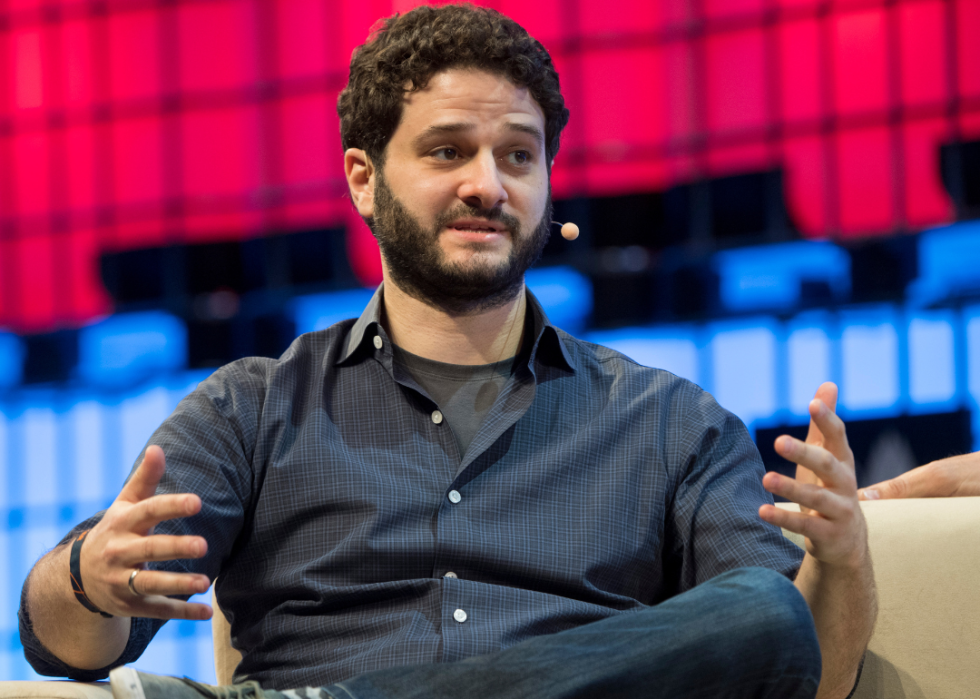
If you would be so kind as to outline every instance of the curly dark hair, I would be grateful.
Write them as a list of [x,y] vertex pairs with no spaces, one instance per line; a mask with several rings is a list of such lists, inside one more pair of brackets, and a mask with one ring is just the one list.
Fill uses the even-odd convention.
[[560,135],[570,117],[560,90],[558,74],[546,49],[516,22],[492,9],[476,7],[468,3],[438,7],[420,6],[402,15],[396,14],[386,19],[365,44],[356,49],[351,60],[349,82],[338,98],[342,147],[363,149],[378,167],[383,166],[386,147],[401,120],[404,92],[422,90],[434,74],[449,68],[474,68],[505,76],[517,86],[528,89],[543,111],[545,118],[545,143],[547,169],[559,149]]

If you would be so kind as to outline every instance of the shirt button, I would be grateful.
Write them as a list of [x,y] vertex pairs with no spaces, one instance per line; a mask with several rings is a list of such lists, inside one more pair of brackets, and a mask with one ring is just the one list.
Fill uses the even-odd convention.
[[383,341],[381,337],[376,335],[373,339],[373,343],[377,350],[378,349],[382,349],[383,345]]
[[465,611],[461,609],[456,609],[453,614],[453,617],[457,622],[462,623],[467,620],[467,615]]
[[443,421],[443,415],[440,410],[435,410],[431,415],[432,422],[436,424],[441,424]]
[[461,502],[461,495],[457,490],[452,490],[448,493],[448,497],[451,502],[455,504]]
[[449,578],[457,579],[459,577],[454,572],[450,571],[445,573],[444,577]]

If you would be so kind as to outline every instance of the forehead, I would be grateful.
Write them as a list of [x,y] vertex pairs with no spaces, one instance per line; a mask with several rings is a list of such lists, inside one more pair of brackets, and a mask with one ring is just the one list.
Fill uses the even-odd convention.
[[467,121],[472,122],[502,122],[523,123],[544,129],[544,112],[527,88],[519,87],[504,76],[482,70],[455,68],[433,74],[425,88],[414,92],[405,92],[402,119],[396,133],[404,128],[409,131],[423,129],[435,123]]

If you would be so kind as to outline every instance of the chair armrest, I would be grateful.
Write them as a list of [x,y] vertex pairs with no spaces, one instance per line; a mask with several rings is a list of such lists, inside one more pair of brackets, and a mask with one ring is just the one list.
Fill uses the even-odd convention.
[[[879,613],[859,687],[854,699],[869,697],[940,699],[976,697],[980,691],[980,609],[976,599],[980,586],[980,497],[864,501],[860,503],[868,526],[869,544],[879,600]],[[777,507],[798,512],[796,503],[779,503]],[[802,545],[802,537],[784,530],[784,535]]]

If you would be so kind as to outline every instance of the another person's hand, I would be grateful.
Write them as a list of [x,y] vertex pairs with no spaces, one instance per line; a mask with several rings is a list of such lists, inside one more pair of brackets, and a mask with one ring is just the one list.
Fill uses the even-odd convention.
[[[171,599],[167,595],[190,595],[204,592],[211,586],[208,577],[200,574],[185,574],[145,569],[145,563],[182,559],[195,559],[206,555],[207,541],[201,536],[153,535],[153,528],[162,521],[198,514],[202,505],[200,498],[193,494],[154,494],[165,469],[164,453],[158,446],[149,446],[140,465],[100,521],[88,534],[81,548],[80,570],[86,595],[99,609],[116,616],[206,620],[212,617],[212,609],[207,605]],[[139,594],[134,594],[129,585],[133,570],[140,570],[132,583]]]
[[848,444],[844,425],[834,412],[838,388],[830,382],[820,386],[815,399],[810,403],[811,429],[806,442],[782,434],[775,442],[776,451],[785,458],[798,464],[796,480],[773,472],[766,473],[762,481],[765,489],[800,505],[799,514],[766,504],[759,507],[759,516],[766,521],[804,536],[807,553],[822,563],[856,569],[866,564],[867,550],[867,526],[858,499],[853,455]]
[[895,478],[860,489],[859,496],[861,500],[976,496],[980,496],[980,451],[935,461],[913,469]]

